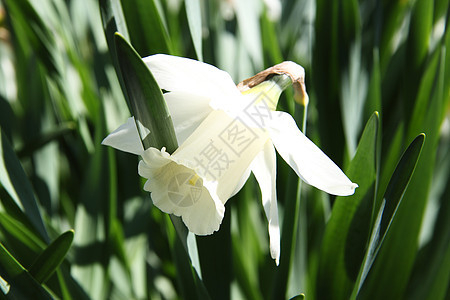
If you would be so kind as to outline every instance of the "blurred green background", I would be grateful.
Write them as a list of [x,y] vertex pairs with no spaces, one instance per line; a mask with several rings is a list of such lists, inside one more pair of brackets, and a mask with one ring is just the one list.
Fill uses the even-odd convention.
[[[289,299],[450,299],[450,59],[449,0],[247,0],[28,0],[0,0],[0,299]],[[165,53],[202,60],[229,72],[236,83],[284,60],[294,61],[305,68],[310,103],[307,113],[307,135],[359,185],[354,196],[333,197],[299,182],[293,171],[279,158],[277,184],[282,230],[281,264],[277,268],[269,253],[267,227],[257,184],[252,176],[239,194],[227,202],[225,218],[220,231],[211,236],[187,240],[199,250],[188,254],[170,218],[152,205],[150,195],[142,190],[143,182],[137,174],[137,157],[101,146],[102,139],[131,115],[125,99],[130,97],[120,86],[130,78],[122,75],[119,63],[134,58],[116,55],[115,31],[120,32],[128,43],[122,43],[118,50],[134,48],[141,57],[157,53]],[[290,112],[302,125],[304,108],[294,103],[291,89],[282,96],[278,109]],[[143,95],[152,102],[152,95]]]

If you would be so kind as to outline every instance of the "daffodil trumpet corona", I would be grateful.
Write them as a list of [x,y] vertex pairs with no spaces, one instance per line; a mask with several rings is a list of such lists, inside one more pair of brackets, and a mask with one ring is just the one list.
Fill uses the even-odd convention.
[[275,111],[280,93],[293,82],[298,101],[306,105],[308,100],[304,83],[304,68],[287,61],[284,66],[274,68],[272,72],[262,72],[236,86],[228,73],[208,64],[180,57],[158,54],[143,59],[161,88],[168,92],[164,95],[173,123],[179,148],[171,155],[163,149],[149,148],[144,150],[136,126],[143,126],[132,117],[104,139],[103,144],[141,156],[138,168],[139,175],[147,179],[143,189],[149,191],[154,205],[164,212],[181,217],[190,232],[199,235],[208,235],[218,230],[223,219],[226,202],[240,190],[252,171],[260,186],[263,206],[268,222],[271,256],[278,266],[280,254],[280,232],[278,218],[276,183],[276,150],[303,181],[330,194],[344,196],[353,194],[357,184],[351,182],[338,166],[299,130],[293,118],[287,112]]

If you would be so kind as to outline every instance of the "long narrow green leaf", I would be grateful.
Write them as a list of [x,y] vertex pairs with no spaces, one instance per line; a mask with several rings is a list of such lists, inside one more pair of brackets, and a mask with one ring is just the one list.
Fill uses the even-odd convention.
[[199,61],[203,61],[202,42],[202,17],[201,13],[200,0],[186,0],[185,3],[187,17],[190,31],[195,50]]
[[42,219],[32,187],[20,163],[4,133],[0,130],[0,183],[26,215],[37,230],[45,240],[48,240],[48,236],[44,225]]
[[[161,90],[157,84],[151,73],[139,55],[121,34],[116,33],[115,38],[117,53],[117,57],[120,67],[129,99],[129,107],[137,122],[137,127],[145,148],[152,147],[159,149],[165,146],[168,152],[173,152],[177,147],[175,134],[170,116],[164,99]],[[149,130],[149,135],[142,126]]]
[[[441,199],[441,203],[434,227],[434,233],[429,243],[419,252],[411,278],[407,290],[407,299],[416,300],[425,299],[429,300],[448,299],[448,284],[450,281],[450,217],[450,201],[447,200],[450,193],[450,180],[447,180],[446,188],[443,192]],[[445,165],[449,168],[450,162]]]
[[135,47],[137,51],[141,56],[145,56],[158,53],[172,54],[172,45],[164,23],[164,17],[161,10],[157,7],[157,1],[153,0],[134,0],[136,1],[121,0],[123,10],[130,37],[130,41]]
[[419,233],[426,204],[429,198],[429,192],[436,156],[436,147],[439,137],[439,128],[442,121],[444,108],[447,99],[443,93],[444,87],[444,59],[445,51],[441,51],[440,62],[435,72],[436,83],[435,87],[431,93],[428,108],[424,113],[425,117],[421,125],[416,127],[427,135],[427,143],[423,146],[422,154],[408,188],[399,207],[377,257],[360,291],[360,299],[398,299],[404,297],[408,283],[417,253]]
[[366,256],[364,260],[365,262],[360,271],[360,274],[353,290],[353,297],[355,297],[375,259],[386,235],[390,225],[400,204],[407,187],[416,167],[422,148],[425,138],[424,134],[420,135],[412,142],[404,153],[395,170],[388,185],[386,192],[384,196],[382,205],[378,213],[381,217],[372,230],[372,238],[367,248]]
[[316,291],[317,299],[348,299],[351,293],[364,257],[365,250],[369,237],[372,213],[375,200],[376,160],[378,128],[378,115],[376,112],[368,121],[360,141],[355,155],[346,173],[352,181],[356,182],[359,186],[353,196],[336,198],[330,219],[325,230],[320,257]]
[[54,40],[53,35],[47,26],[45,21],[39,16],[29,1],[25,0],[20,1],[10,0],[5,1],[7,13],[11,18],[13,26],[16,31],[16,38],[21,50],[24,51],[28,54],[32,52],[37,54],[39,58],[44,64],[49,72],[52,72],[56,71],[56,67],[55,58],[53,54]]
[[69,230],[61,235],[46,248],[39,256],[33,264],[29,269],[30,274],[33,276],[38,283],[42,283],[46,282],[63,260],[72,243],[74,235],[74,230]]
[[31,230],[25,225],[8,214],[0,213],[0,228],[6,240],[13,244],[18,245],[18,250],[21,254],[20,259],[21,257],[23,262],[27,262],[22,258],[29,259],[33,259],[25,256],[31,253],[36,254],[42,250],[46,245],[42,239],[36,233]]
[[9,286],[8,290],[3,287],[0,291],[0,296],[6,292],[6,297],[10,299],[52,299],[50,295],[39,285],[27,271],[8,251],[0,242],[0,280],[2,280],[2,286],[5,287]]
[[113,65],[116,71],[117,76],[123,93],[126,98],[127,96],[126,89],[118,61],[118,57],[116,48],[115,43],[115,33],[118,32],[128,40],[130,40],[123,13],[120,0],[100,0],[100,11],[106,40],[111,57]]
[[403,155],[396,168],[387,188],[384,198],[386,203],[383,214],[380,231],[381,236],[384,236],[389,227],[401,201],[411,178],[413,174],[422,149],[423,144],[425,140],[425,135],[421,134],[411,143]]

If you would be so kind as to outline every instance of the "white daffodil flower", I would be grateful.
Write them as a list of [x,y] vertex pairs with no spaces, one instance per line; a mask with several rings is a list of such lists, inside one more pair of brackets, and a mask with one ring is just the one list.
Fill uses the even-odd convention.
[[140,176],[148,179],[143,189],[152,193],[152,202],[162,211],[180,216],[190,231],[198,235],[208,235],[218,230],[222,221],[227,200],[239,191],[253,171],[261,189],[263,207],[269,222],[270,252],[278,266],[280,254],[280,235],[276,191],[276,150],[303,181],[330,194],[344,196],[353,194],[357,186],[312,142],[299,130],[294,120],[288,113],[275,111],[278,99],[289,78],[282,74],[241,93],[227,73],[210,65],[190,59],[158,54],[144,59],[161,89],[168,91],[164,96],[172,118],[179,148],[171,155],[162,149],[151,148],[144,150],[133,118],[106,137],[102,144],[142,156],[138,169]]

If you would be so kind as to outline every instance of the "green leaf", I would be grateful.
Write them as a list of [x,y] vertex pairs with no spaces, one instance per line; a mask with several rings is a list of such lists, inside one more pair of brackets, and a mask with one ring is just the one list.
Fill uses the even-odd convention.
[[[190,299],[209,300],[210,297],[202,281],[190,262],[189,254],[185,248],[184,242],[179,233],[177,234],[175,226],[167,226],[167,232],[173,260],[177,270],[177,281],[180,288],[183,299]],[[166,218],[167,221],[170,218]]]
[[414,73],[415,79],[420,79],[422,65],[425,61],[428,52],[428,48],[431,32],[432,34],[433,19],[434,1],[422,0],[416,0],[414,4],[411,15],[407,45],[408,50],[407,53],[407,66],[406,71],[413,71]]
[[126,40],[130,40],[124,17],[121,5],[120,0],[100,0],[100,11],[105,35],[112,61],[114,67],[123,93],[126,98],[127,96],[126,89],[120,68],[118,60],[117,52],[115,44],[115,33],[118,32],[122,34]]
[[409,146],[402,156],[391,178],[384,196],[383,201],[378,213],[381,218],[377,219],[372,230],[371,240],[367,248],[366,256],[353,292],[354,300],[357,292],[366,278],[367,274],[375,259],[387,233],[405,192],[417,164],[422,148],[425,137],[423,134],[417,137]]
[[8,251],[0,242],[0,272],[1,276],[0,279],[2,282],[1,284],[3,287],[0,292],[0,297],[1,297],[5,287],[9,285],[8,293],[6,294],[7,298],[14,299],[53,299],[33,278],[27,271]]
[[380,54],[380,66],[381,74],[383,74],[383,78],[390,74],[386,70],[388,65],[393,59],[392,57],[395,40],[395,36],[398,32],[406,16],[405,16],[408,11],[410,1],[386,1],[379,4],[380,8],[377,10],[381,11],[376,19],[377,23],[376,27],[381,29],[380,46],[379,44]]
[[[198,237],[196,238],[202,275],[202,280],[212,299],[220,299],[225,300],[230,299],[231,276],[232,272],[231,247],[231,236],[230,232],[231,220],[231,211],[226,212],[219,231],[209,236]],[[220,273],[216,271],[220,269]],[[222,259],[217,259],[219,257]]]
[[[259,203],[260,201],[256,179],[252,176],[243,187],[241,191],[234,197],[231,203],[232,222],[236,222],[236,226],[232,228],[233,266],[235,277],[245,299],[255,299],[253,300],[263,299],[263,293],[271,287],[269,285],[260,287],[257,264],[264,254],[270,257],[268,253],[261,252],[261,242],[259,228],[265,230],[263,223],[252,215],[256,210],[254,209],[260,209]],[[269,258],[271,266],[274,266],[273,260]],[[264,243],[269,242],[264,239]]]
[[330,219],[326,226],[321,251],[317,278],[316,295],[318,299],[347,299],[351,293],[364,257],[365,249],[369,238],[373,206],[375,201],[376,170],[377,166],[376,162],[378,119],[378,114],[374,113],[367,123],[359,143],[355,156],[351,162],[346,173],[351,180],[359,185],[354,195],[346,197],[337,197],[335,201]]
[[138,53],[144,57],[152,54],[161,53],[172,54],[172,45],[166,28],[163,22],[164,18],[162,11],[155,0],[134,0],[136,1],[121,0],[121,2],[130,38],[130,42],[134,45]]
[[129,36],[120,0],[100,0],[100,10],[104,29],[107,40],[110,50],[114,44],[114,33],[119,32],[129,41]]
[[112,251],[108,246],[109,230],[110,226],[109,219],[111,201],[110,194],[110,178],[112,173],[109,169],[109,158],[107,154],[108,149],[100,143],[106,134],[104,114],[101,110],[102,115],[99,116],[95,124],[94,153],[84,167],[83,180],[80,187],[79,204],[76,209],[74,228],[76,234],[73,241],[75,253],[75,259],[71,267],[71,273],[78,283],[86,292],[92,298],[101,298],[105,297],[105,287],[108,283],[107,279],[107,269],[104,267],[108,264]]
[[29,269],[30,274],[33,276],[38,283],[45,283],[48,279],[58,267],[63,260],[72,243],[74,235],[74,230],[69,230],[61,235],[54,241],[40,254],[32,265]]
[[[434,225],[434,232],[429,242],[422,248],[418,254],[409,284],[407,290],[407,299],[416,300],[425,299],[429,300],[440,299],[448,299],[445,294],[448,293],[448,284],[450,280],[450,217],[450,201],[448,201],[448,196],[450,192],[450,177],[447,176],[446,188],[442,193],[440,201],[441,204]],[[447,163],[443,166],[450,170],[450,152],[448,152],[447,159]]]
[[185,0],[186,13],[189,27],[192,39],[198,60],[203,62],[202,45],[202,18],[201,13],[200,0]]
[[7,13],[11,18],[15,33],[14,37],[16,38],[21,50],[28,54],[32,53],[36,54],[46,67],[49,72],[55,72],[57,68],[56,67],[55,59],[53,54],[54,50],[54,36],[46,25],[46,23],[39,15],[29,1],[25,0],[20,1],[10,0],[4,1]]
[[379,51],[377,47],[373,51],[372,68],[369,83],[367,98],[364,109],[364,116],[370,117],[371,114],[375,111],[382,111],[381,102],[382,104],[381,97],[382,99],[381,92],[382,92],[381,87],[381,76],[380,72]]
[[29,256],[36,256],[46,245],[42,239],[36,233],[31,230],[27,226],[8,214],[0,213],[0,228],[5,238],[5,241],[8,241],[11,245],[15,245],[16,250],[19,257],[25,264],[29,261],[26,261],[34,258]]
[[447,98],[444,94],[444,59],[445,51],[440,51],[441,56],[435,74],[436,82],[429,98],[428,109],[422,113],[426,114],[421,125],[415,128],[427,134],[427,141],[422,150],[422,154],[410,183],[382,245],[376,260],[361,289],[359,299],[395,299],[404,298],[407,286],[417,253],[419,235],[425,208],[429,197],[430,184],[432,179],[436,156],[436,147],[439,137],[439,129],[442,123],[443,113]]
[[383,237],[387,231],[402,199],[414,171],[422,149],[425,138],[425,134],[421,134],[411,143],[399,162],[392,176],[384,196],[385,205],[383,215],[381,221],[380,235]]
[[[175,134],[170,116],[164,99],[161,90],[157,84],[152,74],[139,55],[127,41],[120,34],[116,33],[115,38],[117,53],[117,57],[125,85],[129,100],[129,107],[136,120],[139,133],[145,149],[150,147],[154,147],[158,149],[165,147],[169,153],[173,152],[177,147]],[[150,131],[150,135],[143,131],[142,125]]]
[[36,201],[32,187],[23,169],[8,140],[0,127],[0,183],[7,192],[29,219],[29,221],[33,224],[35,228],[45,240],[48,240],[48,236]]

